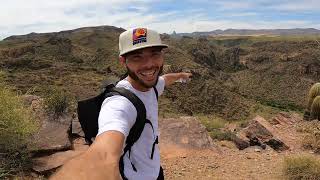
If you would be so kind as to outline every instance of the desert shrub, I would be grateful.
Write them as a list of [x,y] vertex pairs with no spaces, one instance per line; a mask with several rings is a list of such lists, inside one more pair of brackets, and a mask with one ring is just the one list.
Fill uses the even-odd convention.
[[292,180],[319,180],[320,178],[320,161],[310,156],[298,156],[296,157],[289,157],[285,158],[284,163],[284,173],[287,179]]
[[224,140],[228,141],[232,141],[234,138],[236,136],[234,132],[229,131],[225,131],[217,129],[216,130],[210,131],[209,134],[212,139],[216,139],[220,141]]
[[46,109],[49,113],[53,113],[54,115],[58,115],[58,116],[62,114],[67,110],[69,103],[69,101],[67,93],[61,89],[56,87],[52,87],[54,88],[46,89],[45,92],[45,105]]
[[302,143],[304,148],[312,150],[317,153],[320,153],[320,122],[316,120],[301,124],[297,126],[297,131],[305,134]]
[[316,153],[320,153],[320,131],[314,131],[313,133],[306,135],[305,136],[303,142],[303,147],[305,147],[305,148],[314,150]]
[[27,146],[30,142],[30,137],[37,129],[38,124],[32,116],[32,114],[29,108],[25,107],[19,96],[18,96],[9,88],[1,80],[0,82],[0,143],[0,177],[8,175],[12,172],[18,171],[25,168],[28,168],[30,164],[30,160],[28,152]]
[[316,96],[320,96],[320,83],[315,83],[310,89],[308,95],[308,99],[307,110],[310,110],[312,104],[314,99]]
[[226,122],[224,119],[218,117],[212,116],[198,116],[198,118],[202,124],[206,127],[206,129],[208,132],[222,128],[223,128]]
[[227,140],[231,141],[235,135],[233,132],[223,130],[224,127],[227,121],[219,117],[208,115],[210,116],[198,116],[198,118],[200,121],[206,128],[209,134],[212,139],[223,140]]

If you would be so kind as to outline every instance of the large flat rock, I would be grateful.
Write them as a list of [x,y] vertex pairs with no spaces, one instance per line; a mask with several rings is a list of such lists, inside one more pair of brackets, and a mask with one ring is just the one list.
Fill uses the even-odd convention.
[[165,146],[169,144],[185,148],[204,149],[213,148],[214,144],[205,127],[201,124],[199,120],[193,117],[182,117],[174,119],[176,118],[161,119],[159,120],[160,140],[160,146]]
[[39,121],[40,128],[39,128],[38,132],[33,135],[32,144],[29,148],[31,149],[33,153],[52,152],[64,150],[68,150],[72,148],[72,145],[69,138],[69,133],[71,128],[72,116],[65,114],[59,116],[55,116],[47,112],[44,107],[43,99],[39,97],[31,95],[23,95],[24,103],[28,106],[30,106],[36,119]]
[[33,170],[37,172],[37,173],[44,174],[48,172],[61,166],[69,160],[82,153],[81,151],[77,151],[67,150],[69,151],[58,152],[49,156],[46,156],[33,159]]
[[71,123],[63,123],[52,120],[46,119],[41,122],[41,127],[38,133],[34,135],[34,146],[32,147],[32,151],[35,152],[45,152],[58,151],[71,149],[72,147],[69,137],[69,134]]
[[65,151],[57,152],[53,154],[46,156],[38,157],[33,159],[33,170],[40,174],[45,174],[49,173],[57,168],[58,168],[64,164],[69,160],[77,156],[86,151],[89,147],[88,145],[85,145],[85,140],[82,138],[78,138],[73,141],[73,145],[74,149]]

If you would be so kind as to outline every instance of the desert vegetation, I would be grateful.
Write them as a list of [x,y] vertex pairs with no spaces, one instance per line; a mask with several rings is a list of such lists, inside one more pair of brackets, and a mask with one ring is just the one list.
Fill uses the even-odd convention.
[[44,101],[45,106],[48,113],[52,113],[53,115],[58,116],[66,112],[71,102],[70,96],[67,95],[67,93],[58,87],[52,87],[45,90]]
[[[214,37],[210,36],[198,37],[162,35],[164,41],[171,47],[165,50],[166,67],[164,67],[165,72],[174,72],[187,71],[193,73],[193,78],[191,82],[186,84],[178,83],[166,90],[159,101],[159,114],[162,118],[186,116],[196,116],[206,128],[212,138],[218,140],[231,140],[236,133],[224,128],[230,124],[236,124],[239,129],[245,127],[249,121],[257,115],[269,119],[281,111],[302,113],[305,109],[313,119],[319,118],[319,101],[320,55],[319,45],[316,41],[320,36],[230,36]],[[18,169],[28,168],[29,158],[26,144],[30,143],[30,136],[38,126],[28,109],[24,107],[17,93],[22,94],[29,92],[44,98],[44,102],[47,112],[59,117],[63,113],[74,114],[76,101],[95,95],[99,92],[101,83],[108,77],[120,77],[125,71],[118,62],[118,44],[117,37],[124,29],[106,26],[92,28],[83,28],[55,33],[33,34],[22,36],[12,36],[0,42],[0,69],[6,73],[6,80],[0,79],[0,92],[1,100],[0,104],[1,152],[0,156],[1,162],[0,177],[13,173]],[[319,127],[315,121],[310,121],[310,125],[300,128],[300,132],[305,133],[304,148],[318,153],[320,148],[319,133]],[[287,158],[286,175],[291,178],[304,177],[309,178],[314,176],[315,171],[294,165],[314,163],[308,160]],[[292,174],[300,169],[311,176],[301,176]],[[308,97],[307,106],[305,97]]]
[[37,129],[37,122],[32,115],[30,109],[24,106],[20,96],[17,95],[10,87],[3,83],[5,74],[1,73],[0,88],[0,100],[1,98],[0,107],[0,172],[0,178],[2,178],[18,171],[30,168],[31,163],[30,158],[29,152],[27,146],[28,144],[32,143],[31,136]]
[[286,157],[284,161],[284,173],[286,178],[290,180],[303,180],[301,179],[310,180],[318,180],[320,176],[320,162],[319,160],[307,155],[302,155],[298,156]]

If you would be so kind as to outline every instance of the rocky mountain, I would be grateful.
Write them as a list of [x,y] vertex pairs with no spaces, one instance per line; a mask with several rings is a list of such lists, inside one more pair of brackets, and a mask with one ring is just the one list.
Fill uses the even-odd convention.
[[[308,39],[286,37],[285,39],[269,37],[258,38],[248,37],[240,37],[218,38],[209,36],[177,38],[163,33],[162,38],[165,43],[169,44],[170,48],[165,50],[166,64],[164,68],[166,72],[190,71],[194,74],[192,82],[185,84],[177,84],[168,89],[160,101],[161,115],[172,114],[215,114],[228,120],[239,119],[245,119],[257,112],[263,111],[267,109],[296,110],[303,110],[307,91],[312,84],[320,80],[320,52],[319,35]],[[25,93],[32,93],[41,96],[47,88],[59,87],[65,90],[76,101],[97,94],[100,88],[101,82],[107,78],[122,75],[125,71],[118,62],[118,36],[125,29],[108,26],[101,26],[99,27],[87,27],[63,32],[37,34],[33,33],[21,36],[12,36],[0,41],[0,70],[4,71],[7,75],[6,81],[18,91]]]
[[198,37],[201,36],[248,36],[267,35],[272,35],[276,36],[285,35],[320,35],[320,30],[313,28],[297,28],[295,29],[260,29],[256,30],[248,29],[236,29],[216,30],[207,32],[203,32],[183,33],[179,33],[175,35],[186,36]]

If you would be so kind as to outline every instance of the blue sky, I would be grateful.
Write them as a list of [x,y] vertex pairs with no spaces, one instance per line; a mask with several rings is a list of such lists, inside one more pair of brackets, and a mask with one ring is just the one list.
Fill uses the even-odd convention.
[[33,32],[53,32],[78,28],[88,26],[110,25],[123,28],[146,27],[155,29],[162,33],[183,32],[206,31],[231,28],[238,29],[254,29],[315,28],[320,29],[320,0],[226,0],[222,1],[212,0],[182,0],[178,1],[170,0],[53,0],[49,1],[39,0],[2,0],[0,8],[0,39],[13,35],[27,34]]

